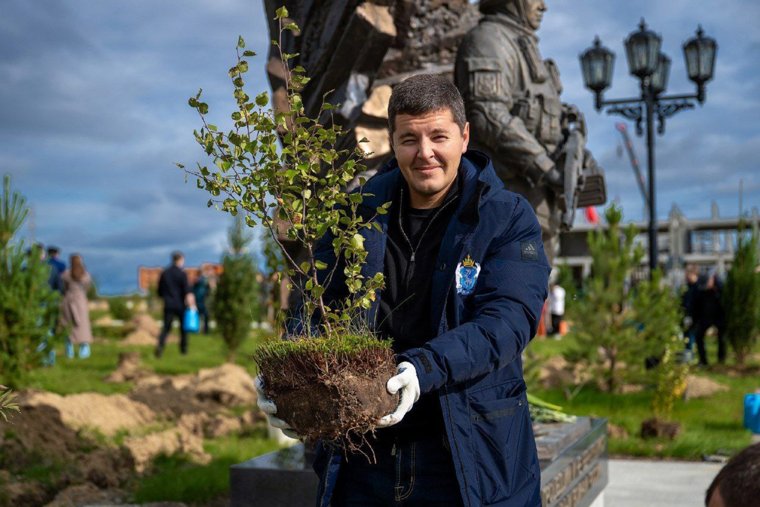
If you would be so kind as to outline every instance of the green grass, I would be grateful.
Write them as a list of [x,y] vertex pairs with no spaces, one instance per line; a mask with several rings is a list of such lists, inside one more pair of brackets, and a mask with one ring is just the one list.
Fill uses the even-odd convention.
[[253,434],[245,436],[232,436],[208,440],[204,444],[204,450],[214,457],[208,465],[198,465],[181,456],[161,457],[154,461],[154,469],[150,475],[140,478],[134,488],[132,501],[138,503],[169,501],[185,502],[191,504],[200,504],[226,494],[229,489],[229,466],[278,449],[276,442],[266,439],[266,431],[263,427],[256,430]]
[[[720,392],[708,398],[676,401],[671,420],[681,423],[681,434],[673,441],[661,439],[643,440],[639,436],[641,422],[652,417],[651,404],[652,390],[637,393],[613,395],[599,391],[595,386],[586,386],[572,400],[567,400],[561,389],[543,390],[536,385],[531,386],[531,393],[547,401],[561,405],[566,412],[582,416],[605,417],[611,423],[624,428],[629,434],[628,438],[611,438],[608,443],[611,455],[672,458],[691,460],[699,460],[707,454],[736,452],[751,443],[751,433],[743,427],[743,398],[746,393],[754,392],[759,386],[756,373],[740,376],[727,373],[735,370],[732,356],[729,351],[728,368],[716,368],[705,370],[693,370],[692,374],[705,376],[728,387],[728,391]],[[530,361],[539,361],[560,354],[572,344],[566,335],[562,340],[536,339],[530,345]],[[713,359],[716,355],[714,339],[708,339],[708,358]],[[756,371],[757,364],[751,364],[748,372]]]
[[[221,338],[213,333],[208,335],[198,334],[190,334],[188,354],[184,356],[180,354],[176,342],[167,344],[162,358],[158,359],[154,357],[154,346],[121,346],[116,339],[97,340],[92,346],[92,357],[82,360],[77,358],[69,359],[64,356],[63,344],[56,347],[58,359],[55,366],[40,368],[30,372],[23,387],[28,388],[40,389],[64,395],[82,392],[95,392],[104,394],[125,393],[131,389],[132,383],[108,383],[103,380],[117,367],[119,354],[123,352],[136,351],[140,353],[141,364],[146,370],[165,375],[172,375],[194,373],[200,369],[217,367],[226,361],[226,353]],[[251,359],[256,345],[261,339],[260,333],[252,332],[251,337],[243,343],[236,356],[235,362],[253,374],[255,367]]]

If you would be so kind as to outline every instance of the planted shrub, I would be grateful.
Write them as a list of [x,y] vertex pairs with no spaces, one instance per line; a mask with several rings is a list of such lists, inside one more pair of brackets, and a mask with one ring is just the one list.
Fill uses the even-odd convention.
[[725,312],[727,338],[736,356],[737,363],[742,365],[751,351],[760,333],[760,274],[757,270],[760,263],[758,256],[758,236],[754,233],[748,236],[740,235],[734,260],[728,273],[726,283],[723,290],[723,305]]
[[[188,102],[199,114],[204,126],[193,134],[214,164],[187,171],[197,177],[197,185],[212,195],[207,204],[235,215],[241,214],[248,226],[262,225],[281,252],[294,289],[300,291],[302,306],[298,315],[297,335],[290,341],[270,342],[256,357],[268,393],[278,405],[278,414],[305,436],[333,439],[341,435],[362,433],[374,428],[374,422],[395,406],[395,399],[385,391],[385,381],[395,372],[395,362],[389,344],[382,343],[369,333],[362,317],[384,284],[382,272],[367,278],[360,273],[367,256],[361,231],[373,226],[374,213],[358,212],[365,196],[360,192],[365,180],[358,178],[360,190],[349,194],[344,186],[364,170],[362,150],[341,150],[336,147],[344,131],[331,120],[332,105],[323,103],[315,119],[306,116],[299,91],[309,80],[302,67],[289,65],[294,55],[283,53],[277,41],[286,81],[287,96],[282,109],[273,112],[267,92],[250,99],[244,88],[248,64],[245,58],[255,55],[240,37],[237,46],[237,63],[229,70],[238,109],[231,114],[233,128],[225,133],[207,121],[209,106],[201,100],[201,91]],[[349,296],[333,302],[325,298],[325,291],[338,270]],[[317,242],[324,237],[330,237],[328,245],[340,261],[330,267],[316,257]],[[277,10],[281,33],[299,30],[295,24],[286,22],[288,11],[284,7]],[[297,246],[302,255],[295,258],[292,249],[285,248],[284,242]],[[373,211],[378,214],[387,213],[388,203]]]
[[215,293],[213,304],[213,311],[219,332],[225,344],[228,359],[232,359],[240,346],[251,333],[251,324],[258,309],[258,298],[256,276],[256,271],[253,259],[246,249],[251,240],[251,236],[245,233],[243,224],[238,215],[228,233],[229,247],[229,252],[225,254],[222,262],[223,268]]
[[3,190],[0,196],[0,382],[13,387],[20,386],[26,373],[31,369],[41,365],[43,357],[62,336],[62,330],[56,329],[59,299],[60,295],[48,286],[51,267],[43,260],[41,247],[33,244],[28,250],[22,242],[14,240],[29,212],[24,195],[12,190],[10,177],[6,175],[3,180]]

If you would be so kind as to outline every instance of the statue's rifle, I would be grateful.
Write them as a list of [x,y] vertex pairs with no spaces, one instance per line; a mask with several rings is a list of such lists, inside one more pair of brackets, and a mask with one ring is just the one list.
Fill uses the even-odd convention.
[[563,175],[564,186],[562,195],[558,197],[559,207],[562,212],[561,226],[563,230],[570,230],[573,224],[576,208],[599,205],[606,203],[606,187],[603,173],[586,151],[586,130],[583,115],[573,107],[569,107],[564,119],[565,125],[566,138],[555,159]]

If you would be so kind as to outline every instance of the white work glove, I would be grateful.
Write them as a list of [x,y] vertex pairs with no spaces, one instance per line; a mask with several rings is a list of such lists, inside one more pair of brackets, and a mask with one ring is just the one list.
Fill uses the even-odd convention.
[[405,361],[398,364],[397,369],[397,374],[389,379],[386,385],[387,391],[391,394],[395,394],[400,391],[400,399],[399,404],[394,412],[381,418],[377,424],[378,427],[387,427],[399,423],[403,418],[411,409],[414,403],[419,400],[420,394],[420,389],[418,377],[414,365]]
[[300,440],[302,437],[295,432],[289,425],[288,423],[281,419],[274,416],[277,412],[277,407],[273,400],[269,399],[264,392],[264,384],[261,375],[259,375],[254,379],[254,384],[257,394],[257,407],[266,414],[269,423],[272,427],[280,429],[285,435],[291,438]]

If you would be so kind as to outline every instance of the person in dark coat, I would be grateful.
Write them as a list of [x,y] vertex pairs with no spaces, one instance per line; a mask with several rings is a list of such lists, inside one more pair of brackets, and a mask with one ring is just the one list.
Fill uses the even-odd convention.
[[696,297],[698,290],[699,272],[697,266],[690,264],[685,268],[685,289],[682,295],[681,301],[681,305],[683,313],[683,321],[682,326],[684,333],[688,340],[685,347],[692,352],[694,346],[696,333],[695,310]]
[[201,270],[201,274],[193,285],[192,290],[199,315],[199,317],[203,322],[203,334],[209,334],[209,314],[207,302],[207,298],[211,290],[209,279],[210,268],[206,266]]
[[50,273],[48,283],[52,290],[56,291],[63,294],[64,290],[63,282],[61,277],[66,268],[66,264],[59,259],[60,250],[54,246],[47,247],[47,262],[50,267]]
[[[374,228],[361,229],[368,260],[361,270],[366,278],[382,271],[387,285],[368,311],[367,319],[381,336],[392,339],[398,362],[397,374],[387,381],[388,392],[401,394],[397,410],[379,420],[380,427],[370,442],[378,463],[370,464],[364,457],[318,443],[314,467],[320,479],[317,503],[321,507],[357,505],[540,506],[540,470],[529,413],[520,355],[536,332],[547,291],[550,270],[543,248],[541,229],[533,209],[524,198],[505,189],[485,154],[467,150],[469,135],[462,99],[454,85],[442,76],[418,75],[395,86],[389,103],[389,126],[396,160],[364,185],[365,199],[362,205],[370,217],[379,205],[392,201],[391,212],[374,216],[381,232]],[[338,268],[324,295],[328,302],[343,299],[348,293]],[[329,234],[317,246],[317,257],[331,267],[337,263]],[[257,379],[259,402],[275,426],[276,405],[262,397],[261,379]]]
[[707,366],[708,362],[704,337],[710,327],[716,327],[718,344],[718,360],[721,364],[725,362],[726,354],[725,318],[721,299],[722,291],[722,282],[717,274],[713,271],[698,282],[699,287],[694,297],[693,308],[693,314],[695,318],[695,334],[700,366]]
[[158,294],[164,301],[163,327],[155,353],[156,357],[161,357],[165,344],[166,338],[176,317],[179,321],[181,337],[180,342],[180,352],[186,355],[188,347],[187,334],[183,327],[183,315],[187,305],[187,301],[190,290],[187,275],[183,270],[184,262],[184,255],[176,251],[172,255],[172,265],[163,271],[160,277],[158,287]]

